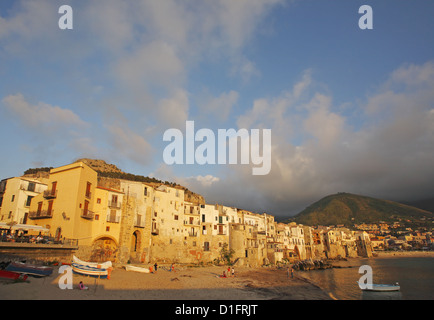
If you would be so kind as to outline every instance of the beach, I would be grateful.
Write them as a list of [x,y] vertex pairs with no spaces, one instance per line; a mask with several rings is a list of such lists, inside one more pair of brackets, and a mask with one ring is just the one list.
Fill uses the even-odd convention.
[[[61,276],[58,272],[58,267],[55,267],[52,275],[44,278],[37,278],[29,277],[27,282],[20,283],[0,282],[0,300],[132,300],[331,300],[330,296],[316,285],[295,274],[294,278],[288,277],[286,269],[280,269],[273,267],[249,268],[241,267],[235,268],[235,277],[221,278],[220,276],[227,267],[223,266],[189,267],[184,266],[178,267],[173,273],[160,268],[157,273],[147,274],[125,270],[122,266],[115,266],[109,279],[100,279],[73,274],[73,289],[60,289],[58,284]],[[89,290],[78,290],[80,280],[87,286]]]
[[[293,278],[287,276],[287,268],[278,268],[273,266],[253,268],[245,267],[235,267],[235,277],[221,278],[223,271],[227,270],[227,266],[175,266],[175,272],[169,272],[169,266],[160,267],[157,273],[149,274],[125,270],[124,266],[115,264],[110,279],[99,279],[76,274],[73,275],[73,289],[59,289],[59,280],[62,275],[58,273],[58,267],[54,267],[53,275],[42,278],[29,277],[27,281],[22,283],[0,282],[0,300],[166,300],[330,300],[336,298],[322,284],[309,279],[308,272],[296,271]],[[368,259],[376,259],[434,257],[434,252],[393,252],[376,252],[376,257]],[[346,260],[330,262],[336,267],[349,267],[358,265],[359,257]],[[78,286],[81,280],[89,290],[79,290]]]

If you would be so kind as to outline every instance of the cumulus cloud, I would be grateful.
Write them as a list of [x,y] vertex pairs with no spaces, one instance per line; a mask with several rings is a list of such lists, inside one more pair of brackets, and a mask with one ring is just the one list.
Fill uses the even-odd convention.
[[126,126],[112,125],[107,127],[109,134],[109,138],[108,142],[112,149],[111,153],[113,158],[119,160],[126,158],[135,162],[142,165],[148,165],[152,158],[153,149],[149,142],[141,135],[134,132]]
[[2,101],[9,112],[21,122],[24,124],[40,131],[44,130],[48,130],[52,131],[57,130],[66,126],[71,126],[84,127],[88,125],[77,115],[72,111],[68,109],[50,105],[43,102],[40,102],[35,105],[28,103],[22,94],[18,93],[19,94],[6,96]]
[[[359,115],[360,127],[355,128],[349,124],[356,120],[339,113],[339,107],[334,105],[332,95],[313,90],[311,74],[304,74],[303,79],[274,99],[257,99],[247,112],[238,118],[238,127],[267,127],[272,129],[272,169],[269,175],[260,177],[252,176],[250,170],[244,166],[226,167],[226,178],[209,190],[209,197],[215,198],[215,191],[224,199],[237,203],[238,206],[253,210],[262,208],[278,215],[287,216],[299,212],[306,206],[326,195],[342,191],[357,193],[395,200],[413,199],[417,197],[429,196],[434,187],[434,172],[431,167],[434,162],[434,68],[431,62],[421,65],[408,65],[397,69],[381,87],[361,104],[365,114]],[[225,189],[222,185],[231,186]]]

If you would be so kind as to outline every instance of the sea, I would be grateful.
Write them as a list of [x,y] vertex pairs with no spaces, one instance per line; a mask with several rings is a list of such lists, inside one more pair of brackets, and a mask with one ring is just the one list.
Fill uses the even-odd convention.
[[[333,264],[341,267],[323,270],[298,271],[299,276],[306,278],[315,283],[327,292],[332,298],[340,300],[434,300],[434,257],[391,257],[383,258],[378,257],[366,259],[351,259]],[[362,265],[368,265],[372,268],[373,280],[373,284],[392,284],[399,283],[401,290],[394,292],[372,292],[362,291],[359,287],[357,282],[364,273],[359,274],[359,267]]]

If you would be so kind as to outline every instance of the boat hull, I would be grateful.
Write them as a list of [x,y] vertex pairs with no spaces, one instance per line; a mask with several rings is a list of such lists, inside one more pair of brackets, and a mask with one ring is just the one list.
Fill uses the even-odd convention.
[[72,263],[71,266],[74,273],[89,276],[101,278],[109,278],[111,270],[111,268],[106,268],[108,269],[102,268],[91,267],[89,266],[83,265],[76,263]]
[[[394,285],[392,284],[372,284],[372,287],[370,288],[367,287],[362,289],[364,291],[379,292],[383,292],[400,291],[400,287],[398,283]],[[357,282],[359,285],[360,288],[360,284]]]
[[91,267],[107,269],[113,266],[111,261],[101,262],[103,263],[93,262],[89,262],[81,260],[75,256],[73,256],[73,261],[74,263],[82,265]]
[[364,291],[381,292],[385,292],[398,291],[400,290],[400,286],[398,285],[388,285],[374,284],[372,288],[373,289],[364,289]]
[[19,262],[12,262],[4,269],[7,271],[15,272],[17,273],[29,275],[36,277],[43,277],[51,275],[53,271],[53,268],[51,267],[32,265]]
[[128,271],[132,271],[144,273],[150,273],[150,272],[149,268],[145,268],[133,266],[128,265],[124,268]]
[[26,281],[28,276],[25,274],[9,271],[4,270],[0,270],[0,279],[12,280],[17,281]]

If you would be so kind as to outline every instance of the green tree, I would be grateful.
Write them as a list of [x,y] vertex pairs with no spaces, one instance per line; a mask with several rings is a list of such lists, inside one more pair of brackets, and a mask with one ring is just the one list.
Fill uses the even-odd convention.
[[228,244],[226,243],[224,243],[220,251],[221,256],[222,260],[227,261],[225,262],[229,265],[231,265],[231,260],[235,252],[233,249],[228,249]]

